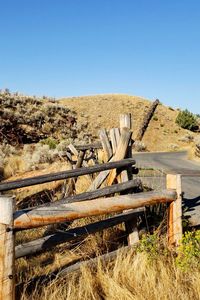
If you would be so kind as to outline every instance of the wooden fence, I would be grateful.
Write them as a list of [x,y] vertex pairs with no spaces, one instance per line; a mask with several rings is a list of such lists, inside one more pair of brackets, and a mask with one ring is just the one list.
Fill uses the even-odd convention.
[[[78,176],[88,175],[99,172],[99,174],[93,179],[87,192],[77,195],[65,197],[61,200],[36,207],[16,211],[15,198],[8,195],[0,195],[0,202],[0,300],[9,299],[15,299],[15,259],[45,251],[49,251],[52,247],[116,225],[125,222],[128,234],[128,239],[129,245],[133,244],[138,241],[137,220],[137,216],[144,212],[145,206],[154,205],[160,203],[169,203],[168,216],[168,237],[169,245],[177,246],[182,236],[181,207],[182,200],[181,185],[181,175],[168,174],[166,180],[166,190],[133,193],[140,183],[139,179],[133,178],[133,174],[138,172],[135,166],[135,161],[132,157],[131,120],[130,115],[120,115],[120,129],[114,128],[110,130],[110,141],[106,130],[100,130],[100,139],[104,155],[104,163],[92,166],[88,166],[87,161],[84,160],[85,152],[94,145],[75,147],[73,145],[69,146],[71,153],[66,154],[72,162],[72,156],[76,155],[77,159],[73,169],[68,171],[45,175],[19,180],[0,183],[0,191],[2,192],[52,181],[65,179],[69,180],[70,189],[73,189],[74,183]],[[103,215],[111,213],[120,213],[104,220],[89,224],[85,226],[71,229],[58,233],[54,233],[36,240],[24,243],[15,247],[15,232],[21,230],[39,227],[45,225],[72,221],[83,217]],[[106,187],[100,188],[103,182],[106,183]],[[71,267],[76,270],[77,266]]]

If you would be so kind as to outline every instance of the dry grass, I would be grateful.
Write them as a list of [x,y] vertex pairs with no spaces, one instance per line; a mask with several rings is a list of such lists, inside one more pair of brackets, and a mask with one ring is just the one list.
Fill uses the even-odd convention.
[[[114,227],[92,235],[88,235],[85,239],[66,243],[56,247],[51,251],[28,258],[21,258],[16,261],[17,282],[28,282],[36,276],[46,275],[48,280],[48,274],[75,263],[81,260],[86,260],[117,249],[121,248],[115,261],[105,264],[99,261],[96,267],[90,269],[86,266],[82,266],[80,272],[74,273],[62,279],[58,278],[52,281],[47,280],[46,284],[42,284],[36,281],[31,285],[25,285],[21,292],[20,299],[25,300],[47,300],[81,299],[86,300],[95,299],[131,299],[138,300],[148,299],[152,300],[159,299],[182,300],[199,299],[200,295],[200,269],[191,263],[191,268],[187,269],[183,269],[177,265],[175,256],[165,248],[166,244],[166,238],[159,239],[160,244],[153,244],[150,240],[148,245],[142,244],[141,248],[143,252],[139,252],[134,249],[128,251],[124,251],[122,246],[126,243],[126,232],[123,224]],[[17,233],[17,242],[27,241],[43,235],[45,228],[41,229],[21,232]],[[86,218],[74,221],[72,227],[82,226],[97,220],[94,216],[93,218]],[[103,216],[97,218],[103,220]]]
[[45,299],[52,300],[76,299],[91,300],[105,299],[112,300],[123,300],[127,299],[142,300],[146,299],[151,300],[162,299],[179,300],[200,299],[200,275],[199,270],[192,270],[184,272],[177,268],[172,257],[167,260],[161,257],[153,261],[149,260],[147,254],[143,253],[139,253],[135,255],[134,251],[130,251],[127,255],[121,250],[114,263],[104,266],[99,262],[96,270],[92,270],[86,267],[81,268],[80,274],[72,276],[66,280],[57,280],[42,288],[38,287],[29,297],[25,291],[21,299],[26,300],[30,299],[35,300]]
[[[124,113],[132,113],[133,121],[132,127],[133,131],[133,137],[135,137],[145,114],[151,104],[151,102],[145,99],[139,97],[126,95],[114,95],[102,95],[66,98],[60,100],[60,103],[66,106],[77,113],[77,120],[79,124],[83,124],[88,121],[88,132],[93,134],[94,138],[98,136],[98,130],[103,127],[108,129],[115,127],[119,127],[119,114]],[[153,118],[151,121],[143,139],[143,142],[149,151],[175,151],[187,148],[191,146],[194,142],[185,141],[181,139],[188,134],[196,136],[197,134],[190,132],[179,127],[175,122],[178,112],[178,111],[163,105],[159,105],[157,108]]]
[[[48,190],[50,191],[55,190],[62,185],[64,181],[60,180],[61,181],[55,181],[47,183],[35,185],[35,186],[20,188],[17,189],[9,192],[12,194],[13,193],[16,197],[16,199],[17,203],[21,202],[24,198],[29,197],[44,190]],[[14,180],[38,176],[51,173],[55,173],[59,171],[65,171],[70,169],[69,164],[66,162],[65,162],[58,161],[51,164],[52,165],[46,164],[43,165],[43,169],[31,171],[19,174],[8,179],[10,180]]]

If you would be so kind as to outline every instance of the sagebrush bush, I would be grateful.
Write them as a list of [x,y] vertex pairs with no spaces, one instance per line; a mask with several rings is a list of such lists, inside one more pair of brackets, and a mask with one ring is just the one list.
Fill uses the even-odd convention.
[[176,119],[176,123],[181,127],[185,129],[187,129],[193,131],[198,128],[198,125],[197,120],[194,114],[190,112],[187,109],[183,111],[180,111]]
[[32,151],[34,152],[28,151],[24,153],[23,154],[23,158],[26,163],[27,168],[26,171],[33,169],[38,165],[41,164],[46,163],[50,163],[54,162],[55,159],[58,154],[56,150],[57,149],[50,149],[49,145],[45,144],[43,145],[40,143],[39,143],[35,145],[35,149]]
[[40,141],[41,144],[44,145],[48,145],[49,147],[49,149],[55,149],[58,144],[58,142],[53,138],[50,137],[45,139]]
[[199,268],[200,266],[200,230],[196,230],[198,231],[190,232],[186,232],[183,237],[180,245],[178,249],[178,255],[176,259],[176,263],[182,270],[187,271],[188,269],[195,268]]

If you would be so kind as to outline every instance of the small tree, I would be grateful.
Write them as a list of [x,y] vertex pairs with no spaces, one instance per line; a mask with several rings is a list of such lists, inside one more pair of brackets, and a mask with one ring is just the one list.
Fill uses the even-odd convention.
[[193,131],[197,129],[198,127],[197,119],[196,118],[194,114],[190,112],[187,109],[183,111],[180,111],[176,119],[176,123],[181,127],[185,129],[187,129]]

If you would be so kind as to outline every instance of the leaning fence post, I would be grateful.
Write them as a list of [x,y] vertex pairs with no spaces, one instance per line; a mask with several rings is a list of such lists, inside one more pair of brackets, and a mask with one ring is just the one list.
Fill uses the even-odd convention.
[[170,246],[175,245],[173,246],[178,246],[182,237],[182,196],[181,179],[181,175],[179,174],[167,174],[166,181],[166,187],[169,189],[175,189],[177,193],[177,199],[171,203],[169,207],[168,228],[168,242]]
[[13,221],[13,216],[15,204],[15,200],[10,196],[6,196],[0,195],[0,300],[15,300],[15,285],[14,280],[15,282],[14,265],[14,244]]

